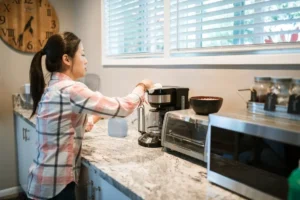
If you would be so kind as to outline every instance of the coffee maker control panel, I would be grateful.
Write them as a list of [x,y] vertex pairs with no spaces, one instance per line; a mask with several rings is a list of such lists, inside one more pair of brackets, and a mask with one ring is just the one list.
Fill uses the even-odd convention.
[[205,161],[205,144],[208,127],[209,120],[208,116],[204,115],[196,115],[192,109],[184,109],[186,110],[171,111],[167,112],[164,119],[162,131],[162,139],[161,143],[164,148],[173,150],[195,158],[200,160]]
[[151,107],[156,108],[166,108],[164,107],[172,108],[172,110],[177,110],[188,109],[189,107],[189,102],[188,98],[189,88],[180,87],[174,86],[162,86],[164,87],[160,88],[154,90],[150,92],[148,90],[148,101]]

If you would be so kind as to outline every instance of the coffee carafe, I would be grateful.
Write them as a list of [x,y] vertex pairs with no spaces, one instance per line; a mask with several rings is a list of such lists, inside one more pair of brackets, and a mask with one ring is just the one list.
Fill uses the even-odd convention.
[[169,86],[165,86],[158,89],[147,91],[148,97],[148,101],[151,107],[147,115],[145,115],[145,109],[143,104],[138,109],[138,131],[142,134],[139,138],[138,141],[141,146],[150,147],[161,147],[161,132],[163,124],[164,117],[166,112],[174,110],[189,109],[188,94],[189,89],[187,88],[175,87]]

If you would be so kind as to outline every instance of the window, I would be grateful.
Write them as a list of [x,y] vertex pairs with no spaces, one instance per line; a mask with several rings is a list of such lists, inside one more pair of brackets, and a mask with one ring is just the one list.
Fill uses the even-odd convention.
[[[300,38],[298,38],[300,26],[300,1],[290,0],[103,0],[103,12],[104,23],[103,31],[104,46],[103,63],[115,64],[154,65],[165,63],[179,65],[188,63],[197,64],[250,64],[296,64],[300,64]],[[233,55],[245,55],[245,57],[233,57]],[[227,56],[231,55],[233,59],[229,60]],[[147,58],[157,58],[150,60],[146,62]],[[215,56],[213,61],[210,56]],[[120,58],[123,61],[115,61]],[[270,55],[265,57],[260,55]],[[139,59],[137,63],[134,59]]]
[[171,0],[171,50],[201,49],[205,50],[210,48],[222,47],[223,52],[225,47],[247,46],[260,45],[279,43],[293,43],[299,41],[298,35],[300,24],[300,1],[276,0]]
[[105,19],[106,41],[106,56],[121,56],[133,54],[154,54],[163,52],[164,34],[163,30],[164,12],[163,8],[164,4],[163,0],[105,0]]

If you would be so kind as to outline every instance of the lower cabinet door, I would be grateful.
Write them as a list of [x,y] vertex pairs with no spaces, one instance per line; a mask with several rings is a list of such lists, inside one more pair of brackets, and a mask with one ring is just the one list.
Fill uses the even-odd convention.
[[15,130],[17,146],[17,150],[18,170],[18,175],[19,183],[23,190],[26,191],[27,187],[27,180],[29,165],[27,169],[26,160],[27,154],[29,150],[27,149],[26,151],[26,143],[24,135],[23,119],[20,116],[16,115],[14,116],[15,120]]
[[131,200],[128,197],[113,186],[103,179],[99,177],[99,178],[101,182],[101,187],[99,192],[101,195],[101,199],[104,200],[117,200],[115,199],[122,200]]
[[93,169],[91,169],[89,173],[92,178],[93,183],[92,190],[92,200],[131,200],[126,195],[121,192],[116,188],[110,184],[102,178],[100,176],[97,170]]
[[15,130],[17,146],[18,171],[18,173],[19,183],[24,191],[27,191],[27,181],[29,170],[30,165],[33,163],[33,159],[36,154],[36,147],[35,143],[37,138],[37,135],[34,127],[31,125],[21,117],[20,116],[15,114],[14,116],[15,122]]

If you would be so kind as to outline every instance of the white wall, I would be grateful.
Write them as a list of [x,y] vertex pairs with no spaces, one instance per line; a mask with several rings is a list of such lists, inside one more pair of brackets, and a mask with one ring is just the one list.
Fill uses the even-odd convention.
[[[29,82],[29,67],[34,54],[26,54],[20,53],[7,46],[0,39],[0,58],[1,62],[0,67],[0,161],[0,190],[16,186],[18,185],[17,181],[16,152],[15,139],[13,125],[12,99],[11,94],[19,92],[20,85]],[[60,31],[74,31],[74,4],[73,0],[50,0],[58,15],[60,23]]]
[[75,34],[81,38],[85,51],[88,61],[88,72],[93,73],[102,74],[101,57],[101,38],[100,17],[101,9],[100,4],[101,4],[100,0],[93,0],[85,1],[79,0],[75,0],[75,19],[76,23],[75,28]]
[[[119,68],[105,67],[101,66],[101,39],[100,19],[101,15],[100,0],[91,0],[87,1],[75,0],[76,10],[76,32],[81,38],[85,47],[88,60],[88,71],[92,73],[96,73],[100,75],[101,81],[101,91],[104,95],[113,96],[119,96],[126,95],[138,82],[144,78],[149,78],[156,82],[160,82],[164,85],[174,85],[188,87],[190,88],[190,96],[197,95],[212,95],[224,97],[224,102],[221,111],[226,111],[234,109],[243,109],[246,107],[244,102],[237,94],[237,90],[241,88],[247,88],[252,85],[254,76],[283,76],[300,77],[300,67],[272,66],[267,67],[257,66],[207,66],[190,67],[164,68],[157,66],[152,68],[142,67],[123,67]],[[248,92],[243,95],[249,96]]]

